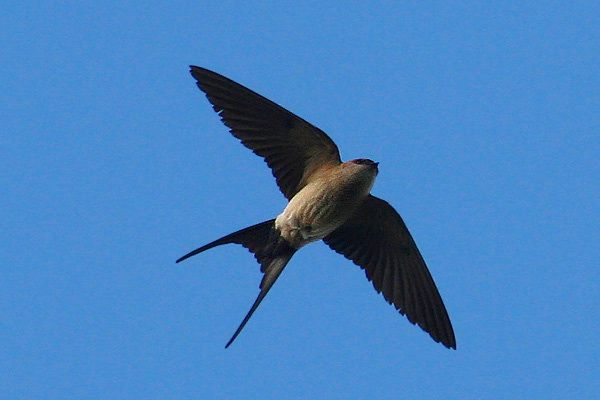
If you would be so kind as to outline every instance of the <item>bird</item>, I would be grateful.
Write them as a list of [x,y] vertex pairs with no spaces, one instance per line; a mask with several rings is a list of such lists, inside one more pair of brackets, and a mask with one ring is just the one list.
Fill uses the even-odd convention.
[[229,347],[236,339],[295,253],[306,245],[319,240],[363,269],[367,278],[379,293],[413,324],[419,325],[435,341],[450,349],[456,349],[456,341],[452,325],[443,301],[424,260],[402,218],[390,204],[370,193],[378,172],[379,163],[367,158],[359,158],[342,162],[338,147],[325,132],[272,101],[224,76],[205,68],[191,65],[190,72],[196,83],[231,134],[255,154],[263,158],[270,169],[280,190],[288,201],[283,211],[274,218],[239,230],[202,246],[178,258],[177,263],[217,246],[228,244],[239,244],[253,253],[263,273],[258,296],[225,347]]

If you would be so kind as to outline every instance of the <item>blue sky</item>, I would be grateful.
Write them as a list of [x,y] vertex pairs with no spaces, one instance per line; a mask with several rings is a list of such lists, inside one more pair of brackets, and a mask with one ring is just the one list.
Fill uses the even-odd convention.
[[[424,399],[593,398],[600,390],[600,269],[600,165],[600,9],[591,2],[460,2],[386,2],[378,5],[268,2],[90,2],[52,3],[7,1],[0,12],[1,58],[0,210],[0,269],[0,390],[8,399],[142,399],[420,398]],[[257,295],[260,272],[252,256],[241,247],[223,246],[177,265],[173,261],[191,249],[230,232],[276,216],[286,204],[265,164],[229,135],[187,72],[189,63],[211,68],[261,93],[323,129],[336,141],[344,159],[367,157],[380,162],[380,173],[372,193],[389,200],[404,217],[429,265],[453,322],[459,350],[448,351],[398,314],[377,295],[359,268],[319,243],[300,250],[231,349],[222,348]]]

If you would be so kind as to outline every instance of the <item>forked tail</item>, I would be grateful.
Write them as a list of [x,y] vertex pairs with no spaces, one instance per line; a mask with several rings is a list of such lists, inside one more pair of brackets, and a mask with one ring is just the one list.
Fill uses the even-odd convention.
[[264,275],[260,285],[260,292],[258,296],[236,331],[228,342],[225,347],[229,347],[239,334],[281,273],[293,255],[297,250],[289,245],[287,241],[281,237],[274,225],[274,219],[272,219],[243,229],[225,236],[219,239],[205,245],[183,256],[176,261],[178,263],[188,258],[207,250],[220,245],[232,243],[240,244],[252,252],[261,266],[261,271]]

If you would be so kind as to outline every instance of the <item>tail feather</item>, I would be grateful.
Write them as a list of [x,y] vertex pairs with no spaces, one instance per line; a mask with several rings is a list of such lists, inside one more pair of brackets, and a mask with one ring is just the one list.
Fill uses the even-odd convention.
[[220,245],[232,243],[240,244],[251,251],[261,266],[261,271],[264,275],[260,285],[260,292],[254,303],[225,347],[229,347],[241,332],[266,295],[273,285],[297,249],[288,244],[288,242],[280,236],[278,231],[274,225],[274,219],[272,219],[243,229],[223,237],[205,245],[183,256],[176,261],[178,263],[188,258],[207,250]]
[[256,299],[244,318],[226,345],[225,348],[229,347],[241,332],[266,295],[277,279],[293,255],[295,250],[290,247],[291,251],[280,255],[270,261],[266,268],[265,273],[261,282],[260,289],[261,289]]
[[274,227],[274,219],[272,219],[255,225],[239,230],[198,248],[190,252],[176,260],[176,264],[200,253],[220,245],[233,243],[240,244],[256,255],[262,247],[268,244],[269,238],[273,235]]

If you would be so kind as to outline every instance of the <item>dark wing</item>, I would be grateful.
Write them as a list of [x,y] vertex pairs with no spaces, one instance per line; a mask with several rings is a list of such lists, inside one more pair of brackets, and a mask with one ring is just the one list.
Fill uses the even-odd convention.
[[203,68],[191,66],[190,72],[197,82],[198,87],[204,92],[225,125],[229,127],[231,133],[256,154],[264,158],[271,169],[280,189],[289,200],[304,186],[311,175],[324,165],[336,165],[341,162],[338,147],[324,132],[280,106],[245,87],[221,75]]
[[328,246],[364,269],[367,277],[372,282],[376,291],[382,293],[385,299],[391,304],[412,323],[417,324],[435,340],[450,348],[456,349],[456,342],[451,322],[439,293],[423,259],[415,243],[402,219],[392,206],[382,199],[369,195],[354,217],[323,239]]

